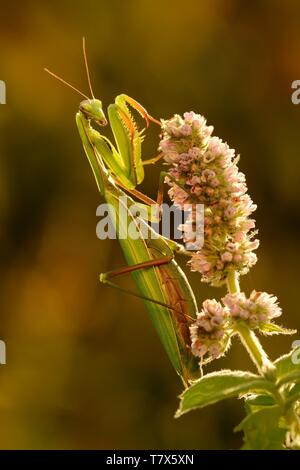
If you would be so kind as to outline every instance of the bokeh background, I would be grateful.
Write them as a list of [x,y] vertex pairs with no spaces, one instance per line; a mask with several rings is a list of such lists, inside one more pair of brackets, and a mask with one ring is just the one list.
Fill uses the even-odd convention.
[[[154,117],[167,117],[190,109],[204,114],[217,133],[242,155],[240,166],[246,174],[251,197],[258,204],[257,217],[261,242],[258,265],[241,282],[247,292],[253,288],[277,294],[284,312],[282,324],[300,329],[299,304],[299,179],[300,107],[291,103],[291,82],[300,78],[300,8],[298,0],[264,0],[247,2],[239,0],[181,1],[136,0],[71,2],[65,1],[40,2],[36,0],[1,2],[0,59],[0,77],[7,85],[7,105],[0,105],[0,274],[0,337],[7,343],[7,364],[0,366],[0,447],[4,449],[177,448],[222,449],[240,447],[242,436],[231,431],[243,416],[243,402],[227,401],[174,421],[173,416],[181,386],[166,357],[150,323],[142,302],[98,284],[98,273],[124,265],[124,260],[117,241],[99,241],[95,234],[97,205],[101,202],[78,136],[74,116],[81,98],[45,74],[42,67],[47,66],[87,92],[81,49],[81,36],[86,35],[92,77],[96,94],[106,106],[122,91],[141,101]],[[236,341],[227,357],[214,363],[209,369],[224,367],[253,368],[241,346]],[[293,338],[273,337],[262,341],[272,358],[289,350]],[[224,291],[209,288],[201,283],[197,273],[189,276],[200,302],[209,296],[221,296]],[[149,168],[142,190],[155,197],[160,165]],[[158,141],[157,130],[153,127],[145,144],[145,157],[154,156]],[[133,287],[129,278],[120,280],[123,286]]]

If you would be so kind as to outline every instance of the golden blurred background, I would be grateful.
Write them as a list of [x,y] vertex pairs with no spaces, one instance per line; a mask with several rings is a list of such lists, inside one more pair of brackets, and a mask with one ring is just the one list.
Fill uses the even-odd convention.
[[[166,117],[189,110],[204,114],[220,136],[241,154],[240,168],[246,173],[250,194],[258,205],[257,216],[261,242],[258,265],[242,281],[243,290],[265,290],[278,296],[284,312],[282,324],[300,329],[299,305],[299,173],[300,107],[291,103],[291,82],[300,78],[300,6],[298,0],[211,0],[169,1],[147,0],[107,1],[101,0],[40,2],[33,0],[1,2],[0,56],[1,60],[0,77],[7,85],[7,105],[0,105],[0,239],[1,243],[0,336],[7,344],[7,365],[0,365],[0,448],[5,449],[131,449],[216,449],[239,448],[242,436],[231,431],[243,416],[243,401],[227,401],[174,421],[181,385],[166,357],[151,325],[142,302],[99,284],[98,273],[125,265],[118,241],[101,241],[96,238],[96,208],[101,201],[78,136],[74,118],[81,98],[48,76],[42,69],[48,67],[86,92],[87,88],[81,49],[81,37],[86,36],[91,73],[96,94],[107,107],[117,94],[124,92],[136,98],[156,117]],[[224,367],[253,369],[243,348],[236,341],[227,357],[214,363],[208,370]],[[272,358],[288,350],[296,337],[263,338],[263,343]],[[198,274],[190,274],[199,303],[207,297],[220,297],[224,291],[209,288],[201,283]],[[140,189],[155,197],[160,168],[148,166],[147,179]],[[154,126],[145,142],[145,158],[154,155],[159,140]],[[133,287],[130,277],[120,281],[123,286]]]

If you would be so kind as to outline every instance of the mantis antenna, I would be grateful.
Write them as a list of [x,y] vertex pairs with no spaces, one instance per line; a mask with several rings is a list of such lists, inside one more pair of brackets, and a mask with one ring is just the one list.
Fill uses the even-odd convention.
[[93,99],[95,99],[95,98],[92,87],[91,82],[89,70],[87,58],[85,43],[85,37],[83,37],[83,41],[82,45],[83,49],[83,54],[84,60],[87,76],[88,83],[91,94]]
[[72,89],[85,98],[89,100],[90,98],[75,87],[57,75],[49,70],[50,69],[44,68],[45,71],[52,76],[64,84]]

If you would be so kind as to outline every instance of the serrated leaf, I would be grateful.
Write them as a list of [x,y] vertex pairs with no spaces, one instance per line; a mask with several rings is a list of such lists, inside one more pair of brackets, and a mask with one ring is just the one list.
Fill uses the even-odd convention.
[[263,333],[267,335],[281,334],[288,335],[296,334],[297,330],[287,329],[280,326],[274,323],[265,323],[261,325],[260,324],[259,330]]
[[280,426],[281,413],[280,408],[277,406],[271,406],[265,407],[248,415],[235,429],[235,431],[244,431],[244,443],[243,450],[280,450],[284,449],[284,445],[286,433],[286,429]]
[[274,363],[275,366],[278,379],[281,380],[293,373],[296,372],[300,372],[300,349],[299,347],[295,349],[292,349],[289,353],[282,356],[277,359]]
[[274,389],[274,385],[262,377],[251,373],[240,371],[223,370],[223,371],[207,374],[196,382],[180,396],[181,402],[175,416],[178,417],[194,409],[200,408],[209,405],[227,398],[238,396],[242,393],[253,393],[259,391],[271,394]]

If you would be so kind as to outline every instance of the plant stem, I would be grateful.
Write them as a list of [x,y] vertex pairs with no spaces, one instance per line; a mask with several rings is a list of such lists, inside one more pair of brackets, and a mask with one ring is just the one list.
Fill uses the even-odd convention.
[[[260,374],[271,378],[274,370],[274,366],[268,357],[255,333],[253,332],[245,322],[239,322],[236,327],[236,331],[237,331],[244,346],[249,354],[250,357],[256,366]],[[235,294],[240,292],[240,289],[237,272],[232,271],[228,274],[227,281],[228,290],[230,294]]]
[[239,293],[240,292],[240,288],[239,284],[238,275],[235,271],[230,271],[230,272],[227,277],[227,282],[228,292],[231,294]]
[[248,325],[244,323],[240,323],[237,327],[237,331],[244,346],[249,354],[250,357],[256,366],[259,372],[263,375],[265,375],[275,368],[269,359],[255,333],[250,329]]

